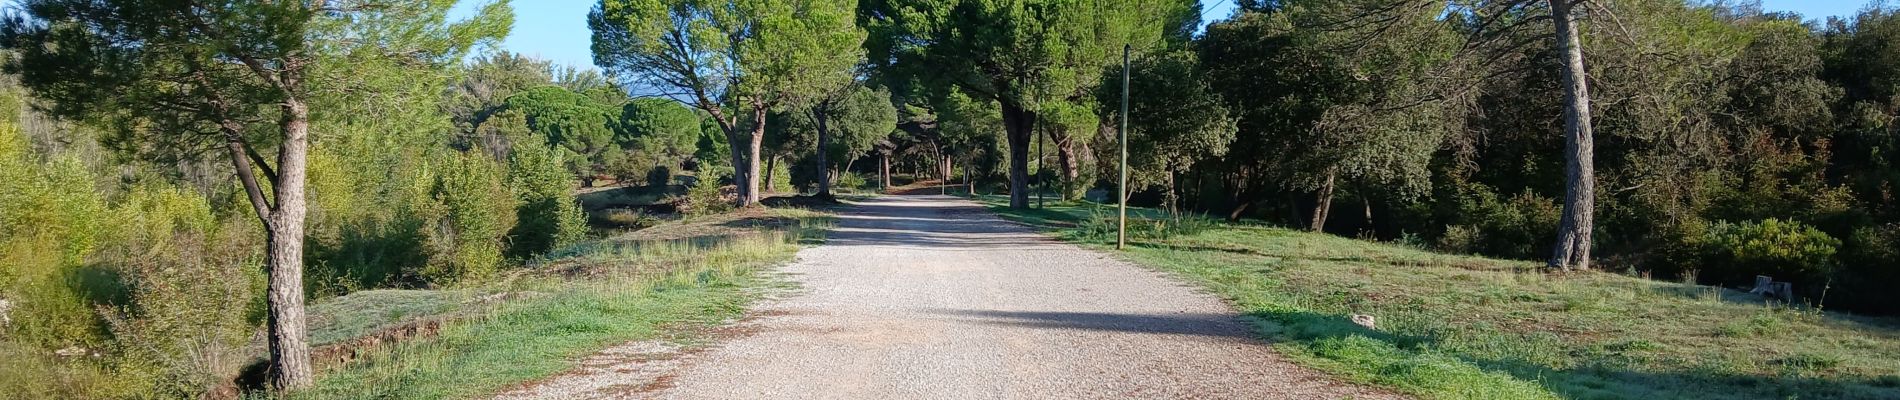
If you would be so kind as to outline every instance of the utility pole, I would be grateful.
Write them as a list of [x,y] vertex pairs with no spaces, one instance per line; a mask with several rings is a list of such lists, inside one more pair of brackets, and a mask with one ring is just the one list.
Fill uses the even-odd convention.
[[1125,248],[1127,211],[1126,202],[1128,196],[1127,191],[1127,145],[1129,124],[1128,112],[1130,72],[1129,54],[1131,50],[1131,46],[1125,43],[1123,56],[1122,93],[1122,101],[1120,115],[1121,123],[1118,128],[1120,161],[1119,166],[1118,203],[1119,211],[1117,249],[1121,250]]

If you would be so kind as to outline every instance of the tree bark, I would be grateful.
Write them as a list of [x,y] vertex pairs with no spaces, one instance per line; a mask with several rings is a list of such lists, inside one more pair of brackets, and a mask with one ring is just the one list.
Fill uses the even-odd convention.
[[977,194],[974,190],[974,183],[971,177],[971,167],[966,163],[966,165],[962,172],[964,183],[966,187],[966,193],[973,197]]
[[1029,143],[1037,118],[1035,113],[1025,109],[1014,101],[1002,101],[1000,104],[1006,132],[1009,155],[1008,166],[1010,197],[1010,208],[1015,209],[1027,209],[1029,205],[1028,200],[1028,161]]
[[817,167],[815,171],[819,174],[817,196],[821,198],[831,198],[831,179],[828,161],[828,152],[830,140],[827,117],[823,109],[828,106],[822,104],[812,110],[811,114],[816,124],[817,138],[815,161]]
[[1046,143],[1049,129],[1042,124],[1038,124],[1038,132],[1036,138],[1036,160],[1037,166],[1035,187],[1037,203],[1037,208],[1046,208],[1045,193],[1048,189],[1048,183],[1044,174],[1047,170],[1046,161]]
[[1318,193],[1315,210],[1310,227],[1310,230],[1314,232],[1322,232],[1330,210],[1331,203],[1333,198],[1335,185],[1336,171],[1328,170],[1326,178]]
[[1373,207],[1369,196],[1365,194],[1367,191],[1362,188],[1360,195],[1363,204],[1367,236],[1376,237],[1376,225],[1373,216]]
[[309,126],[307,106],[294,96],[284,100],[282,126],[284,139],[279,148],[278,180],[274,186],[276,204],[267,218],[268,299],[268,350],[273,368],[272,379],[279,389],[295,389],[309,386],[313,381],[304,308],[303,265],[304,226],[306,214],[305,193]]
[[1556,245],[1546,267],[1563,270],[1590,269],[1591,234],[1593,229],[1594,196],[1593,137],[1591,123],[1591,109],[1587,79],[1579,33],[1574,23],[1572,8],[1578,0],[1551,0],[1556,37],[1555,43],[1563,57],[1562,79],[1565,87],[1566,195]]
[[776,162],[778,158],[777,156],[767,157],[764,173],[765,178],[762,183],[762,188],[765,192],[770,193],[774,191],[774,180],[770,178],[775,175]]
[[1079,161],[1076,156],[1073,137],[1058,141],[1056,149],[1058,164],[1061,171],[1064,191],[1062,198],[1067,200],[1073,195],[1075,182],[1079,177]]
[[1174,171],[1166,171],[1166,191],[1165,195],[1166,209],[1171,215],[1178,215],[1177,203],[1178,203],[1177,183]]
[[765,104],[756,102],[752,104],[755,122],[746,138],[743,152],[734,151],[734,159],[742,159],[741,163],[735,163],[735,175],[743,175],[743,180],[735,179],[739,191],[738,207],[748,207],[758,204],[761,198],[759,191],[760,185],[760,158],[768,108]]

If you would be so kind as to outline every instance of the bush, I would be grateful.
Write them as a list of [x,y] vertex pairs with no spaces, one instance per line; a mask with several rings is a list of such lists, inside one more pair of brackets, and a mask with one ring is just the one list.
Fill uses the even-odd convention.
[[45,161],[31,154],[25,138],[10,124],[0,124],[0,298],[10,302],[9,323],[0,329],[0,336],[45,348],[59,348],[75,345],[96,348],[105,340],[103,328],[90,303],[117,295],[111,279],[92,279],[100,275],[85,263],[104,233],[107,208],[93,187],[93,177],[78,160],[67,156]]
[[613,229],[637,230],[652,226],[658,223],[658,219],[637,209],[608,209],[590,215],[593,225]]
[[1436,241],[1436,247],[1447,252],[1470,253],[1503,258],[1526,259],[1538,258],[1548,253],[1547,245],[1553,242],[1561,211],[1560,205],[1550,199],[1526,191],[1503,201],[1487,188],[1479,187],[1476,191],[1466,194],[1457,205],[1456,217],[1451,220],[1461,222],[1449,225]]
[[176,190],[146,190],[127,196],[128,206],[117,215],[127,226],[125,233],[102,249],[100,258],[124,277],[132,295],[128,306],[103,310],[126,367],[152,371],[153,391],[179,397],[196,397],[225,387],[254,354],[246,347],[253,331],[263,320],[264,267],[260,231],[254,222],[236,218],[217,223],[204,199]]
[[734,196],[729,196],[719,183],[723,178],[712,176],[706,176],[690,186],[684,198],[673,201],[681,213],[688,216],[698,216],[716,214],[731,211],[736,200]]
[[573,193],[576,186],[572,177],[564,167],[561,150],[549,147],[518,148],[511,157],[509,176],[510,187],[519,204],[516,215],[517,222],[508,235],[511,244],[505,253],[512,257],[526,259],[583,240],[586,235],[586,218]]
[[1821,231],[1802,223],[1771,218],[1735,224],[1720,222],[1710,226],[1702,242],[1706,257],[1703,271],[1722,281],[1740,282],[1752,279],[1756,275],[1767,275],[1782,280],[1811,280],[1827,275],[1833,257],[1841,242]]
[[870,191],[875,189],[873,180],[861,173],[851,173],[847,172],[840,175],[839,179],[836,185],[838,188],[855,191]]
[[504,264],[503,248],[505,236],[516,224],[517,201],[508,190],[502,167],[484,155],[470,153],[453,156],[434,178],[435,183],[431,192],[434,202],[430,207],[436,215],[427,232],[427,244],[432,255],[427,266],[420,271],[425,282],[439,285],[474,279],[479,280],[491,275]]

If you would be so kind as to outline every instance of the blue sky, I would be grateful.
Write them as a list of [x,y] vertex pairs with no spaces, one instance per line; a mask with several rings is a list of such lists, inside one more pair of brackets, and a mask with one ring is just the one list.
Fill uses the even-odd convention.
[[[528,0],[513,2],[516,18],[514,29],[503,45],[506,50],[536,56],[562,64],[593,69],[590,46],[591,34],[586,24],[586,14],[598,0]],[[1764,8],[1770,11],[1795,11],[1811,19],[1848,15],[1860,9],[1869,0],[1763,0]],[[1226,18],[1235,6],[1233,0],[1202,0],[1209,5],[1205,18],[1210,21]],[[487,1],[464,1],[459,10],[465,12]]]

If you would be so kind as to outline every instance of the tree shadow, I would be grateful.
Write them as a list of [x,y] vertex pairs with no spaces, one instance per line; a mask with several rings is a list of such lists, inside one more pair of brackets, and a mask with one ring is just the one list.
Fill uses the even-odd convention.
[[954,317],[961,321],[989,325],[1043,329],[1123,332],[1144,334],[1201,336],[1258,341],[1258,337],[1243,324],[1236,315],[1219,313],[1147,314],[1123,313],[1025,311],[934,309],[928,313]]

